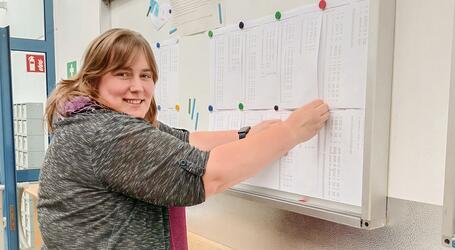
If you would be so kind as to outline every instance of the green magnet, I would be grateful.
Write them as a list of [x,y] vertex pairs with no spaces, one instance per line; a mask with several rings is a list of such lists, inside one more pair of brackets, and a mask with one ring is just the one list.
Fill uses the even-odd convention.
[[240,110],[243,110],[244,108],[244,104],[243,103],[239,103],[238,107],[239,107]]
[[209,30],[211,31],[208,31],[208,35],[211,39],[213,36],[213,31]]
[[280,11],[276,11],[275,16],[276,19],[279,20],[281,19],[281,15],[282,16]]

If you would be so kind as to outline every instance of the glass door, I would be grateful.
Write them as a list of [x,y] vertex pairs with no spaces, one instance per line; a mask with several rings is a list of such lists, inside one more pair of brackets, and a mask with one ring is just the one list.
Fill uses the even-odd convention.
[[[9,14],[7,22],[11,27],[0,28],[1,34],[0,49],[1,94],[0,92],[2,116],[1,136],[2,140],[0,164],[1,183],[4,187],[3,198],[3,220],[6,225],[3,236],[4,245],[5,249],[40,249],[42,243],[38,225],[36,208],[38,197],[38,186],[39,172],[49,140],[44,119],[44,110],[47,97],[54,87],[55,79],[55,65],[53,27],[53,13],[52,0],[19,0],[8,3],[8,10]],[[33,8],[33,12],[28,11]]]
[[1,228],[5,230],[3,236],[4,245],[5,249],[18,249],[17,213],[16,178],[16,172],[14,166],[14,148],[12,112],[11,85],[10,51],[9,28],[0,28],[0,106],[1,104],[0,110],[2,121],[0,125],[1,130],[0,132],[1,142],[0,149],[1,182],[3,190],[2,219],[3,225]]

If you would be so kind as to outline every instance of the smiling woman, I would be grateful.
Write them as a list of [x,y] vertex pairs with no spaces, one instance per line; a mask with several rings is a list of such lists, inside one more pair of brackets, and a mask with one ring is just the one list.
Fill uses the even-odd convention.
[[[121,29],[111,29],[100,36],[91,43],[86,52],[81,70],[73,79],[62,80],[49,98],[46,113],[49,131],[53,130],[54,115],[62,115],[62,112],[58,112],[65,103],[78,96],[86,96],[90,98],[100,105],[113,110],[126,113],[139,118],[144,118],[156,126],[156,105],[153,97],[154,91],[154,85],[158,78],[156,63],[150,46],[146,40],[138,33],[129,30]],[[138,105],[138,100],[143,100]],[[135,110],[133,113],[126,112]],[[131,105],[123,105],[127,103]]]
[[143,53],[138,53],[130,66],[108,73],[101,77],[98,88],[100,100],[105,104],[117,111],[126,113],[137,118],[144,118],[150,107],[153,95],[154,95],[155,84],[152,78],[152,71]]

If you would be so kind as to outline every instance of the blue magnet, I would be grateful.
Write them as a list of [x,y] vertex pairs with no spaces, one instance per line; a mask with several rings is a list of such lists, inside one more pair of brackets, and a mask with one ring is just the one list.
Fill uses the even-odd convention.
[[160,48],[160,43],[158,41],[156,44],[157,49],[158,48]]
[[212,112],[213,111],[213,107],[214,106],[210,105],[208,107],[209,112]]
[[159,104],[157,107],[158,111],[162,110],[161,109],[161,106]]

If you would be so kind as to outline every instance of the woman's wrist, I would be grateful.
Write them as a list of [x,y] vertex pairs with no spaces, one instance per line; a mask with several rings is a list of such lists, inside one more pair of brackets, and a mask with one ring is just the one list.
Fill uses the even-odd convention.
[[283,127],[283,131],[288,134],[288,136],[292,139],[289,139],[293,141],[293,146],[298,145],[300,142],[299,137],[295,130],[293,129],[293,125],[287,120],[281,122],[281,126]]

